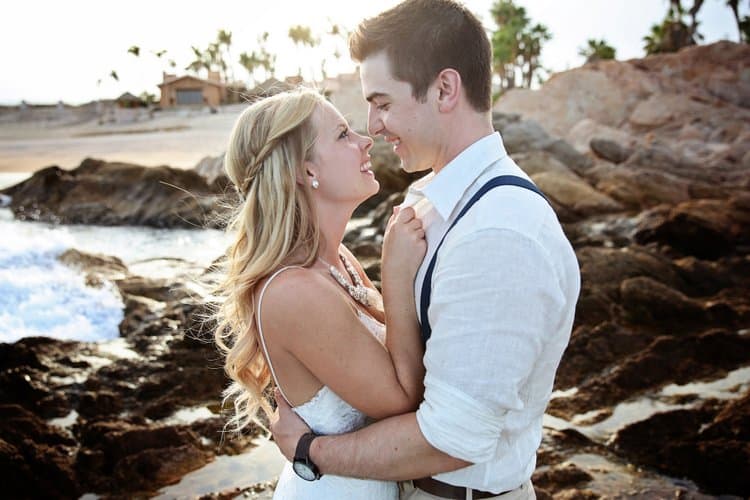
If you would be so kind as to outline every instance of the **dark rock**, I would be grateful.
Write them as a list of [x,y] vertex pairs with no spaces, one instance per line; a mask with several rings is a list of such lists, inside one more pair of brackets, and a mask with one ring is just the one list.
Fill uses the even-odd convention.
[[91,392],[87,392],[81,395],[77,409],[78,413],[84,417],[105,416],[119,413],[123,408],[121,397],[116,393],[109,391],[103,390],[95,393]]
[[636,241],[642,244],[656,242],[667,245],[681,253],[705,259],[715,259],[739,251],[745,252],[750,244],[750,207],[744,195],[727,201],[715,200],[698,200],[685,202],[667,210],[655,210],[646,214],[635,236]]
[[163,486],[177,481],[182,475],[203,465],[210,460],[211,454],[201,448],[198,436],[188,429],[181,427],[157,427],[114,420],[97,422],[82,426],[79,430],[81,443],[86,453],[79,453],[76,467],[84,484],[95,491],[125,492],[154,491]]
[[632,354],[641,351],[653,340],[653,336],[629,330],[617,324],[608,322],[602,322],[594,327],[582,326],[575,329],[560,365],[555,380],[556,388],[563,389],[576,386],[584,381],[589,377],[597,375],[605,369]]
[[676,266],[667,258],[642,247],[632,246],[619,249],[588,247],[581,248],[576,252],[580,264],[582,286],[576,313],[576,324],[594,325],[617,318],[620,300],[620,283],[629,278],[645,276],[683,292],[686,286]]
[[132,491],[155,491],[164,486],[178,482],[184,475],[205,465],[212,458],[210,454],[193,445],[184,445],[176,447],[145,449],[126,457],[115,465],[113,472],[113,479],[119,490]]
[[747,432],[740,427],[748,423],[748,393],[742,399],[723,403],[724,409],[716,409],[716,403],[708,403],[696,409],[676,410],[657,414],[628,426],[618,432],[614,441],[615,449],[637,463],[653,467],[672,475],[689,477],[714,494],[731,494],[745,497],[750,491],[750,442],[747,438]]
[[17,405],[0,405],[0,465],[4,473],[3,496],[7,498],[45,498],[54,497],[77,498],[82,492],[78,486],[72,458],[75,441],[48,425],[37,416]]
[[591,481],[593,477],[585,471],[573,464],[569,463],[550,467],[542,470],[538,470],[533,474],[532,479],[533,484],[538,486],[547,490],[556,491],[570,487],[580,487],[584,483]]
[[692,381],[710,379],[724,376],[728,370],[733,370],[750,363],[750,338],[721,330],[715,330],[700,334],[686,337],[659,336],[644,349],[626,358],[618,365],[599,376],[590,378],[580,385],[574,397],[552,399],[548,410],[554,414],[569,417],[611,405],[647,391],[656,389],[668,383],[685,384]]
[[617,164],[624,162],[633,153],[630,149],[614,141],[600,138],[593,138],[589,144],[591,150],[599,157]]
[[624,280],[620,286],[620,302],[625,318],[632,323],[653,325],[657,327],[668,328],[679,334],[702,328],[709,324],[711,317],[698,301],[689,298],[678,291],[651,278],[642,276]]
[[218,203],[219,193],[213,192],[204,179],[194,171],[175,169],[168,167],[145,167],[129,164],[86,159],[74,170],[66,171],[56,167],[50,167],[39,171],[23,182],[2,192],[13,196],[10,207],[18,219],[79,224],[121,225],[142,225],[160,227],[217,227],[220,211]]

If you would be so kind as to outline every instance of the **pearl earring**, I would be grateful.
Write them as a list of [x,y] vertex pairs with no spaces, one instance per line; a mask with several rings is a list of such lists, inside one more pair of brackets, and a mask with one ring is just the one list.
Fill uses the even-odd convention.
[[313,189],[318,189],[319,185],[319,181],[315,178],[313,178],[311,184]]

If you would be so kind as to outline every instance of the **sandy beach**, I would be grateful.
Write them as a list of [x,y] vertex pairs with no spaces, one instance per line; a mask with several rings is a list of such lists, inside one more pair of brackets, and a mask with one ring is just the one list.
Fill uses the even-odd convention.
[[154,113],[152,118],[144,117],[132,123],[111,123],[99,124],[97,118],[82,119],[67,113],[61,117],[49,116],[39,119],[21,119],[18,113],[5,112],[0,121],[0,172],[32,172],[51,165],[56,165],[66,169],[75,168],[86,157],[125,162],[148,166],[167,165],[182,168],[192,168],[204,156],[215,156],[223,152],[233,125],[244,104],[219,107],[217,113],[211,114],[207,109],[195,110],[165,110]]

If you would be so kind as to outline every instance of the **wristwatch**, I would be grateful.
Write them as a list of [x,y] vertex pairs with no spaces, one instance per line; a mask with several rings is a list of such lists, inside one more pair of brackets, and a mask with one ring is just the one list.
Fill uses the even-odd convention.
[[299,440],[297,445],[293,462],[293,470],[299,477],[307,481],[312,481],[320,479],[322,475],[319,471],[318,467],[313,463],[309,455],[310,446],[313,440],[320,435],[310,432],[303,435]]

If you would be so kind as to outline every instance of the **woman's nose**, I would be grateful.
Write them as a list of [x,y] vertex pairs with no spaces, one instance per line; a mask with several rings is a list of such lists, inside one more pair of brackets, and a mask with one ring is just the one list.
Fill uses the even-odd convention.
[[363,140],[363,145],[362,149],[365,151],[369,151],[373,145],[374,141],[371,137],[364,135],[366,136],[362,136]]

